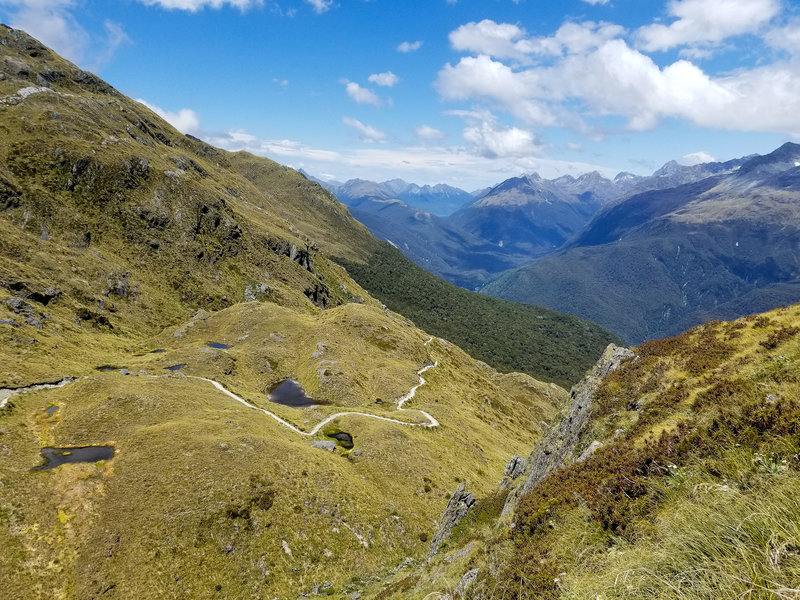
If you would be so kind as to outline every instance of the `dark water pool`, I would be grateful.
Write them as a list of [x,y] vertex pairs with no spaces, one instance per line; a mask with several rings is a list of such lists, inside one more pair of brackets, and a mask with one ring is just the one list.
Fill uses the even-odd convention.
[[50,417],[52,417],[54,413],[58,410],[59,407],[55,405],[52,405],[45,409],[44,408],[44,412]]
[[346,449],[350,449],[353,448],[354,444],[352,435],[346,432],[338,431],[339,432],[325,434],[326,436],[336,440]]
[[180,364],[173,365],[171,366],[165,367],[166,370],[173,371],[177,371],[186,366],[185,362]]
[[319,403],[313,399],[308,397],[299,382],[292,379],[285,379],[272,385],[267,391],[268,398],[272,402],[295,408],[303,408],[317,405]]
[[228,349],[232,346],[221,343],[215,342],[207,342],[207,346],[212,348],[221,349]]
[[115,366],[111,365],[103,365],[95,368],[97,369],[95,370],[102,371],[114,371],[119,369],[120,367]]
[[114,447],[110,446],[87,446],[85,447],[66,447],[60,448],[50,447],[42,448],[41,453],[46,462],[42,465],[37,466],[32,470],[46,470],[54,468],[67,463],[97,462],[103,460],[108,460],[114,457]]
[[149,353],[153,353],[160,354],[165,352],[165,350],[163,349],[157,349],[152,351]]

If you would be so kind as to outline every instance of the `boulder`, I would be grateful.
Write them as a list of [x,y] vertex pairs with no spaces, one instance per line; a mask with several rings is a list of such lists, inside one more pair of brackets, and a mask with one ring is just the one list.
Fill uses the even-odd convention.
[[513,480],[522,475],[525,469],[525,462],[523,458],[519,456],[514,456],[506,465],[503,475]]
[[321,449],[326,450],[331,452],[335,450],[336,446],[335,442],[328,440],[319,440],[311,443],[312,447]]

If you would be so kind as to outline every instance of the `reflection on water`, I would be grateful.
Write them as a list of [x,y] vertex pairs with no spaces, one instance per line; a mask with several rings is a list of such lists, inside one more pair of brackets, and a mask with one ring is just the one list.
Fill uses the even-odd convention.
[[274,384],[271,388],[267,390],[268,397],[271,402],[295,408],[303,408],[317,405],[319,403],[313,399],[308,397],[299,382],[292,379],[285,379]]
[[67,463],[96,462],[113,458],[114,454],[114,447],[110,446],[88,446],[84,447],[66,447],[60,448],[50,447],[42,448],[41,453],[46,462],[42,465],[36,467],[32,470],[46,470],[54,468]]

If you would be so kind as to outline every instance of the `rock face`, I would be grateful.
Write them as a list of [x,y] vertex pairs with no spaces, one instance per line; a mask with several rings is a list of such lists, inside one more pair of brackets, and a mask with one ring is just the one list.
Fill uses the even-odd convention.
[[602,356],[588,375],[580,382],[574,386],[571,392],[571,402],[567,415],[537,443],[527,461],[528,474],[524,482],[509,494],[501,516],[501,521],[513,513],[521,496],[529,492],[549,474],[566,464],[574,458],[574,451],[580,436],[589,420],[594,394],[602,380],[607,374],[618,369],[623,360],[634,357],[634,353],[627,349],[609,344]]
[[473,587],[477,580],[479,569],[475,568],[464,574],[459,583],[455,591],[455,598],[464,598],[469,590]]
[[429,561],[437,554],[440,544],[449,537],[452,530],[467,514],[469,510],[476,502],[475,496],[470,492],[466,492],[464,483],[460,483],[454,492],[440,520],[438,529],[434,535],[427,561]]
[[503,476],[514,480],[524,473],[525,467],[525,460],[519,456],[513,456],[507,464],[504,470]]

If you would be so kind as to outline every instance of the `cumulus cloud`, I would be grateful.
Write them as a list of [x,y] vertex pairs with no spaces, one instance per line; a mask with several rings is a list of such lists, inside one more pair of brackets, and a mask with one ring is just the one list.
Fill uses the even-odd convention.
[[381,142],[387,140],[387,134],[371,126],[367,125],[356,119],[345,116],[342,118],[342,122],[355,130],[359,133],[359,137],[362,141],[373,142]]
[[681,46],[718,44],[729,37],[757,31],[776,16],[780,11],[780,0],[672,0],[668,5],[668,13],[676,19],[668,25],[654,24],[640,28],[637,33],[639,46],[647,52],[662,51]]
[[498,23],[489,19],[485,19],[479,22],[471,22],[461,26],[449,34],[449,39],[453,48],[460,51],[471,52],[488,55],[500,58],[528,59],[527,53],[531,51],[530,44],[526,39],[526,32],[517,25],[505,23]]
[[689,166],[713,162],[716,162],[716,159],[708,153],[701,151],[691,153],[684,155],[681,159],[682,164]]
[[227,5],[244,11],[255,6],[259,6],[263,4],[263,0],[137,0],[141,3],[150,6],[159,6],[166,9],[184,10],[194,12],[207,8],[219,9]]
[[399,77],[390,71],[382,72],[383,73],[372,74],[368,77],[368,81],[377,85],[387,87],[392,87],[400,81]]
[[424,125],[414,128],[415,136],[419,139],[426,142],[442,140],[445,136],[444,132],[428,125]]
[[794,55],[800,54],[800,19],[796,19],[784,26],[773,29],[766,34],[765,41],[774,48],[784,50]]
[[333,0],[306,0],[307,3],[311,5],[313,9],[317,14],[321,14],[328,11],[332,8],[334,3]]
[[[549,39],[554,43],[550,59],[533,66],[515,67],[485,54],[464,57],[456,63],[443,66],[433,84],[443,99],[485,103],[495,109],[507,112],[529,126],[569,125],[580,130],[590,129],[604,117],[624,117],[630,130],[652,129],[664,118],[681,118],[699,126],[747,131],[770,131],[800,135],[800,64],[796,61],[777,62],[715,76],[706,72],[688,60],[680,60],[662,67],[641,51],[632,47],[622,38],[605,39],[612,30],[601,24],[582,24],[570,36],[562,26],[561,33]],[[781,40],[794,39],[786,33]]]
[[467,122],[467,126],[463,131],[463,139],[468,142],[471,151],[483,157],[493,159],[500,158],[533,156],[540,152],[532,132],[515,127],[510,127],[498,123],[496,117],[487,111],[451,111],[447,114],[461,117]]
[[460,147],[412,145],[403,147],[373,146],[362,148],[330,150],[287,139],[278,140],[262,139],[243,131],[230,131],[222,133],[202,135],[204,140],[216,146],[232,151],[245,150],[257,155],[266,156],[295,168],[302,168],[313,174],[327,173],[329,179],[346,180],[352,178],[368,178],[378,181],[398,177],[421,184],[448,183],[468,190],[483,188],[524,172],[538,172],[544,177],[556,177],[567,174],[575,176],[596,170],[611,178],[616,172],[591,163],[552,160],[536,156],[513,157],[503,160],[488,158]]
[[417,41],[411,42],[405,41],[397,46],[397,50],[402,53],[408,53],[413,52],[418,50],[422,47],[423,43],[422,41]]
[[380,99],[372,90],[365,88],[354,82],[344,81],[346,91],[349,97],[356,102],[362,104],[371,104],[378,107],[381,103]]
[[144,105],[169,123],[179,131],[185,134],[192,134],[196,135],[202,131],[201,123],[199,115],[194,111],[187,108],[183,108],[176,112],[170,112],[165,110],[142,99],[136,99],[136,101]]
[[89,43],[89,37],[87,33],[78,23],[70,13],[75,4],[74,0],[0,0],[0,6],[8,7],[13,11],[8,23],[13,27],[22,29],[72,62],[80,63],[84,57],[84,53]]
[[9,8],[8,24],[16,28],[22,29],[69,60],[91,70],[98,70],[106,64],[120,46],[131,41],[121,26],[109,20],[104,22],[104,35],[90,36],[74,17],[72,13],[78,3],[74,0],[0,0],[0,7]]

